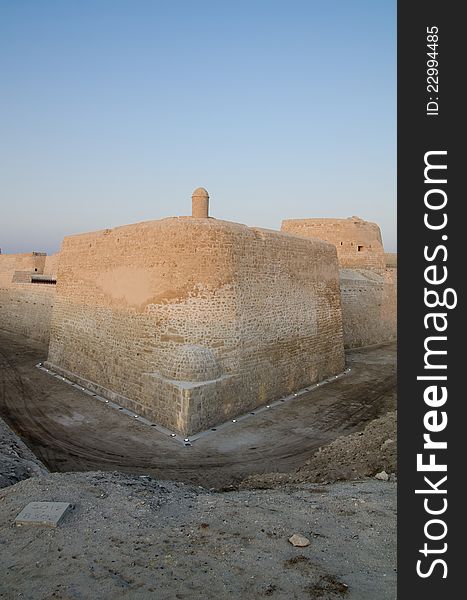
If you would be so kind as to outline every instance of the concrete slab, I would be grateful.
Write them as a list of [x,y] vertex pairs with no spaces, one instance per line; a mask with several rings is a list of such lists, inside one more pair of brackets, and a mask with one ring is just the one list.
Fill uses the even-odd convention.
[[15,526],[32,525],[41,525],[51,527],[57,527],[63,519],[65,515],[72,507],[71,503],[63,502],[31,502],[19,513],[15,520]]

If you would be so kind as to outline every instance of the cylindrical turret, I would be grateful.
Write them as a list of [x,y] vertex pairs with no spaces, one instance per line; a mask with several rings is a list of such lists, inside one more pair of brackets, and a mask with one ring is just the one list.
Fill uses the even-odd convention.
[[209,195],[206,189],[200,187],[193,191],[192,198],[192,217],[197,218],[209,218]]

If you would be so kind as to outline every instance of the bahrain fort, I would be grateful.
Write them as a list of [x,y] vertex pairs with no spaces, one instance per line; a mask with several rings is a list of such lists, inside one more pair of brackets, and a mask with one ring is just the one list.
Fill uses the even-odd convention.
[[388,342],[396,339],[397,258],[395,254],[384,252],[380,229],[375,223],[371,223],[354,216],[347,219],[309,219],[283,220],[281,231],[309,239],[320,239],[328,242],[336,248],[339,266],[339,276],[344,334],[344,343],[346,348],[355,348]]
[[396,255],[385,254],[378,225],[357,218],[284,220],[280,231],[267,230],[213,218],[209,214],[209,195],[203,187],[193,192],[191,216],[167,218],[65,237],[59,253],[0,254],[0,328],[49,346],[46,368],[178,434],[190,436],[345,371],[345,349],[381,344],[396,339]]

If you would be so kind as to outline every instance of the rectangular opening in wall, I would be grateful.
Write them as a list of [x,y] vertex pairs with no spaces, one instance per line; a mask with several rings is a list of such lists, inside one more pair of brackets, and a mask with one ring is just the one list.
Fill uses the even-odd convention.
[[363,250],[361,249],[365,248],[361,245],[359,245],[357,247],[357,251],[359,252]]
[[41,284],[56,285],[56,279],[51,277],[43,276],[38,276],[32,275],[31,278],[31,283],[36,284]]

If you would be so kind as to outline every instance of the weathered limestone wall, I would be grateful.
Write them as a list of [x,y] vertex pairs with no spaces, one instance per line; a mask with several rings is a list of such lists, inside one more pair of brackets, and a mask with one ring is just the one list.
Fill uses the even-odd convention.
[[396,302],[397,292],[397,270],[391,269],[381,272],[366,270],[342,269],[340,273],[340,282],[344,328],[344,343],[346,348],[354,348],[383,343],[395,340],[397,336],[397,322],[396,318],[397,310]]
[[58,270],[58,266],[60,254],[56,252],[55,254],[46,256],[45,261],[43,273],[45,275],[47,275],[53,278],[56,278]]
[[21,271],[42,274],[43,272],[46,259],[46,253],[30,252],[32,253],[14,254],[0,254],[0,287],[7,286],[12,282],[14,271]]
[[344,365],[341,311],[336,250],[329,244],[207,218],[186,218],[165,219],[65,238],[61,249],[56,298],[52,321],[49,364],[63,373],[94,383],[95,388],[140,414],[186,435],[211,426],[342,370]]
[[33,277],[41,277],[48,257],[43,253],[30,253],[26,254],[0,254],[0,328],[13,332],[24,337],[48,345],[49,337],[51,313],[55,295],[55,286],[39,282],[31,283]]
[[314,237],[327,241],[336,247],[340,266],[344,268],[384,269],[386,264],[380,229],[376,224],[365,221],[357,217],[350,217],[346,219],[305,219],[283,220],[281,230],[296,235],[307,238]]
[[46,284],[16,283],[6,287],[0,287],[0,328],[7,330],[29,339],[48,345],[49,339],[51,315],[55,296],[55,286]]
[[397,269],[397,253],[385,253],[386,265],[387,268]]
[[396,339],[397,331],[397,255],[384,253],[380,229],[376,224],[367,222],[357,217],[353,217],[346,219],[319,219],[285,220],[282,224],[282,230],[301,237],[322,239],[334,245],[337,251],[340,269],[340,282],[345,348],[352,348],[388,342]]

